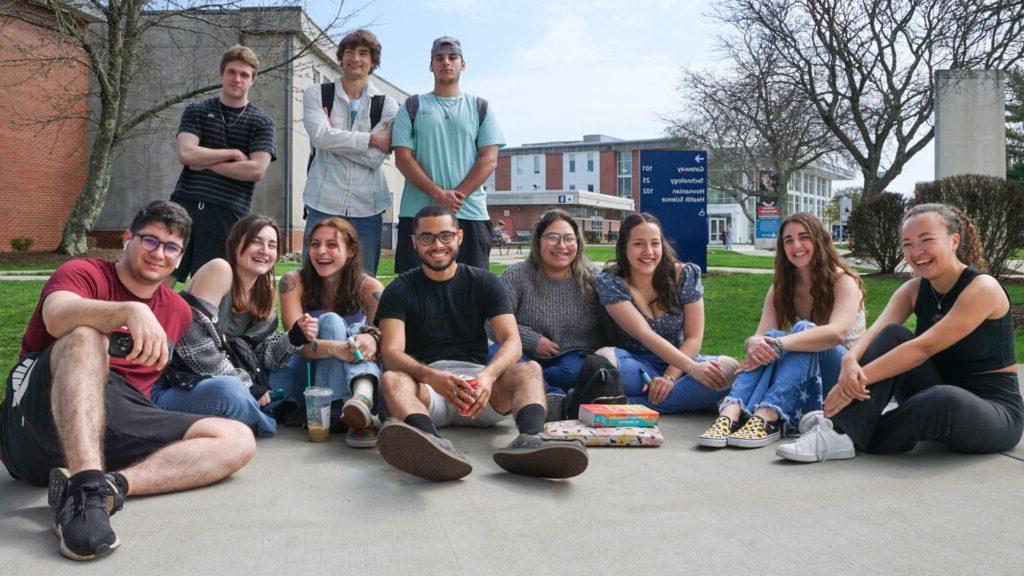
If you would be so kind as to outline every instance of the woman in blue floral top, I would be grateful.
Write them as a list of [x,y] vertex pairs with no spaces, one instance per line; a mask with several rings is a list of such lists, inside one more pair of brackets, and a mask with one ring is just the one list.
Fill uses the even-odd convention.
[[713,406],[726,395],[731,385],[738,362],[729,356],[706,356],[700,354],[704,328],[703,290],[699,267],[691,263],[680,263],[664,237],[659,220],[648,213],[630,215],[622,222],[616,247],[616,256],[596,278],[596,288],[600,301],[616,324],[616,348],[602,348],[597,352],[619,368],[624,393],[631,403],[642,403],[662,413],[691,411]]

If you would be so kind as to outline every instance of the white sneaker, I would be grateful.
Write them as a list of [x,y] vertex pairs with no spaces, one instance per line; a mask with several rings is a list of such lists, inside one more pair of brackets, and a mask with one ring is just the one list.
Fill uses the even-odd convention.
[[845,434],[840,434],[834,431],[831,420],[819,416],[817,424],[810,430],[799,437],[796,441],[779,446],[776,451],[777,457],[799,462],[819,462],[829,460],[852,459],[855,455],[855,449],[851,439]]
[[823,418],[823,410],[817,410],[805,414],[800,420],[798,428],[799,433],[803,434],[811,430],[814,426],[818,424],[819,420]]

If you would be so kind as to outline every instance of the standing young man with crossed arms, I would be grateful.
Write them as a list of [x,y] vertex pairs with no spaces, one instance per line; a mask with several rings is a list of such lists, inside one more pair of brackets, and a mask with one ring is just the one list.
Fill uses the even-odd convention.
[[[311,164],[303,194],[306,211],[305,235],[307,239],[316,224],[332,216],[340,216],[350,223],[359,235],[360,254],[364,270],[375,277],[380,257],[383,213],[391,204],[392,198],[381,166],[391,151],[391,124],[399,108],[394,99],[380,91],[370,78],[381,62],[381,45],[376,36],[368,30],[360,29],[345,36],[339,44],[337,55],[343,73],[333,87],[334,98],[328,114],[328,103],[323,102],[324,90],[318,83],[307,87],[303,94],[303,123],[316,154]],[[373,118],[374,102],[380,98],[379,118]]]
[[177,153],[183,168],[175,189],[170,198],[188,211],[193,223],[192,235],[180,263],[168,283],[173,286],[174,280],[184,281],[207,262],[215,258],[223,258],[226,239],[232,226],[251,211],[255,183],[261,180],[276,153],[275,122],[264,112],[249,102],[248,95],[259,67],[259,61],[252,49],[236,44],[223,54],[220,65],[222,91],[219,96],[188,105],[183,113],[177,137]]
[[396,116],[392,135],[397,167],[406,179],[399,214],[398,239],[395,256],[395,272],[400,273],[418,267],[420,263],[412,244],[406,240],[414,233],[413,216],[423,207],[432,204],[444,205],[456,212],[463,239],[458,262],[487,270],[493,234],[482,185],[496,168],[498,150],[505,142],[493,113],[481,98],[462,92],[460,85],[461,72],[466,68],[460,41],[450,36],[435,39],[431,51],[430,69],[434,76],[434,90],[430,93],[410,97]]

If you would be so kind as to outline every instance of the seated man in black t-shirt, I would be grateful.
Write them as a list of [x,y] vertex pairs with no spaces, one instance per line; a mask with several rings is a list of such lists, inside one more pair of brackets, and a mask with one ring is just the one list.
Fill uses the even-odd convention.
[[[521,355],[520,338],[507,294],[492,272],[455,263],[463,233],[449,208],[436,205],[422,208],[415,217],[415,233],[412,239],[423,265],[398,277],[384,292],[375,319],[382,332],[381,352],[387,370],[381,380],[381,391],[390,416],[379,432],[378,449],[388,463],[412,475],[435,481],[453,480],[469,475],[473,466],[434,428],[449,425],[489,427],[513,414],[520,435],[509,445],[494,453],[496,463],[509,472],[552,478],[568,478],[584,472],[589,461],[583,443],[551,440],[541,437],[546,411],[541,369],[535,361],[516,363]],[[489,319],[500,347],[489,365],[485,323]]]

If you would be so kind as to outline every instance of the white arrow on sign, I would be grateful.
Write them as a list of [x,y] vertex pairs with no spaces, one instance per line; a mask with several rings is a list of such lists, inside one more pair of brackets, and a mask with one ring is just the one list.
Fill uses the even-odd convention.
[[705,212],[702,208],[699,213],[698,215],[702,217],[705,216]]
[[704,157],[698,154],[695,158],[695,161],[699,163],[702,163],[704,159]]

